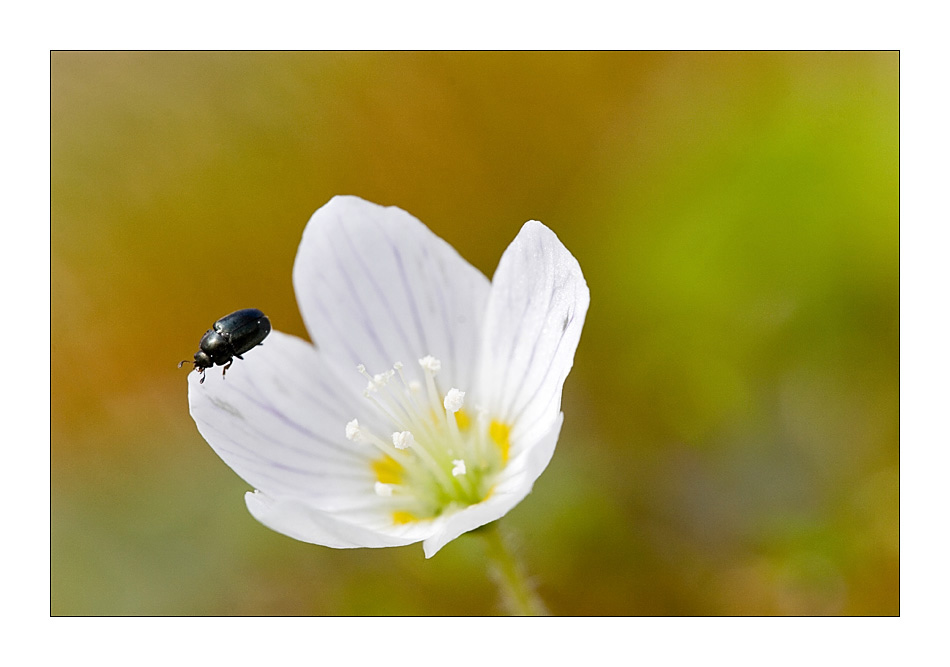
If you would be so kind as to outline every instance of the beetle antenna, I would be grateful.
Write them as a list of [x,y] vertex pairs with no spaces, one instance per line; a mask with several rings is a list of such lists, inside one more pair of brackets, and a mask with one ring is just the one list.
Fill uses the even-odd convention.
[[188,362],[194,363],[189,360],[185,359],[187,360],[183,360],[178,364],[178,368],[180,368],[186,363],[190,363]]

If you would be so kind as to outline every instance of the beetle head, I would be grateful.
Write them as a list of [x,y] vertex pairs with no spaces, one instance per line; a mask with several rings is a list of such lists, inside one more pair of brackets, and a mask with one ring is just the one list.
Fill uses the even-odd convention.
[[194,354],[194,363],[195,369],[201,372],[205,369],[213,366],[212,358],[204,350],[200,350]]
[[186,363],[194,363],[194,370],[198,372],[201,376],[200,383],[203,383],[205,378],[204,373],[206,368],[209,368],[213,366],[213,362],[210,356],[200,349],[194,356],[194,361],[184,360],[178,364],[179,369]]

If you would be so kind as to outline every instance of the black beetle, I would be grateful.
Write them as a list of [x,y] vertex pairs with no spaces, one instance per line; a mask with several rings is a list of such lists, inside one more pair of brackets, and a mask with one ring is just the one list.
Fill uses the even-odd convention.
[[[194,354],[194,368],[201,376],[200,384],[205,381],[204,370],[215,365],[224,365],[222,378],[233,362],[233,358],[244,359],[241,355],[263,342],[272,329],[269,318],[259,309],[241,309],[218,319],[202,338],[199,345],[199,351]],[[190,361],[184,360],[178,364],[179,368]]]

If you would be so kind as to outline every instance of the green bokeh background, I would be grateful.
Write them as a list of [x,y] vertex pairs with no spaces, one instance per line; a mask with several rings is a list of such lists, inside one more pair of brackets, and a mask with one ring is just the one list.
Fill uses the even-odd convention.
[[56,53],[52,54],[52,526],[52,614],[492,614],[500,611],[479,539],[464,535],[427,562],[420,545],[384,550],[334,550],[296,542],[256,524],[243,505],[246,484],[221,462],[198,434],[187,412],[185,370],[177,369],[214,318],[241,307],[261,307],[280,330],[306,337],[290,283],[299,236],[312,212],[335,194],[353,194],[411,211],[488,276],[524,220],[539,219],[552,228],[579,260],[591,288],[591,309],[564,396],[565,425],[554,458],[531,495],[505,518],[544,599],[555,614],[898,614],[898,434],[898,54],[890,53]]

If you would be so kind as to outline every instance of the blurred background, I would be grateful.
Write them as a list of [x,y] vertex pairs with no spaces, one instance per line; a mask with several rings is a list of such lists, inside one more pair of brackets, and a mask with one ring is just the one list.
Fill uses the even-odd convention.
[[52,53],[51,611],[54,615],[493,614],[501,611],[478,539],[464,535],[427,562],[419,545],[383,550],[334,550],[293,541],[258,524],[244,509],[245,485],[200,438],[187,411],[185,360],[213,320],[240,307],[261,307],[278,329],[307,338],[290,282],[300,234],[312,212],[335,194],[353,194],[412,212],[488,276],[524,221],[537,218],[552,228],[579,260],[591,289],[591,309],[564,396],[565,425],[554,458],[530,496],[504,519],[551,612],[564,615],[899,614],[898,261],[898,55],[894,53]]

